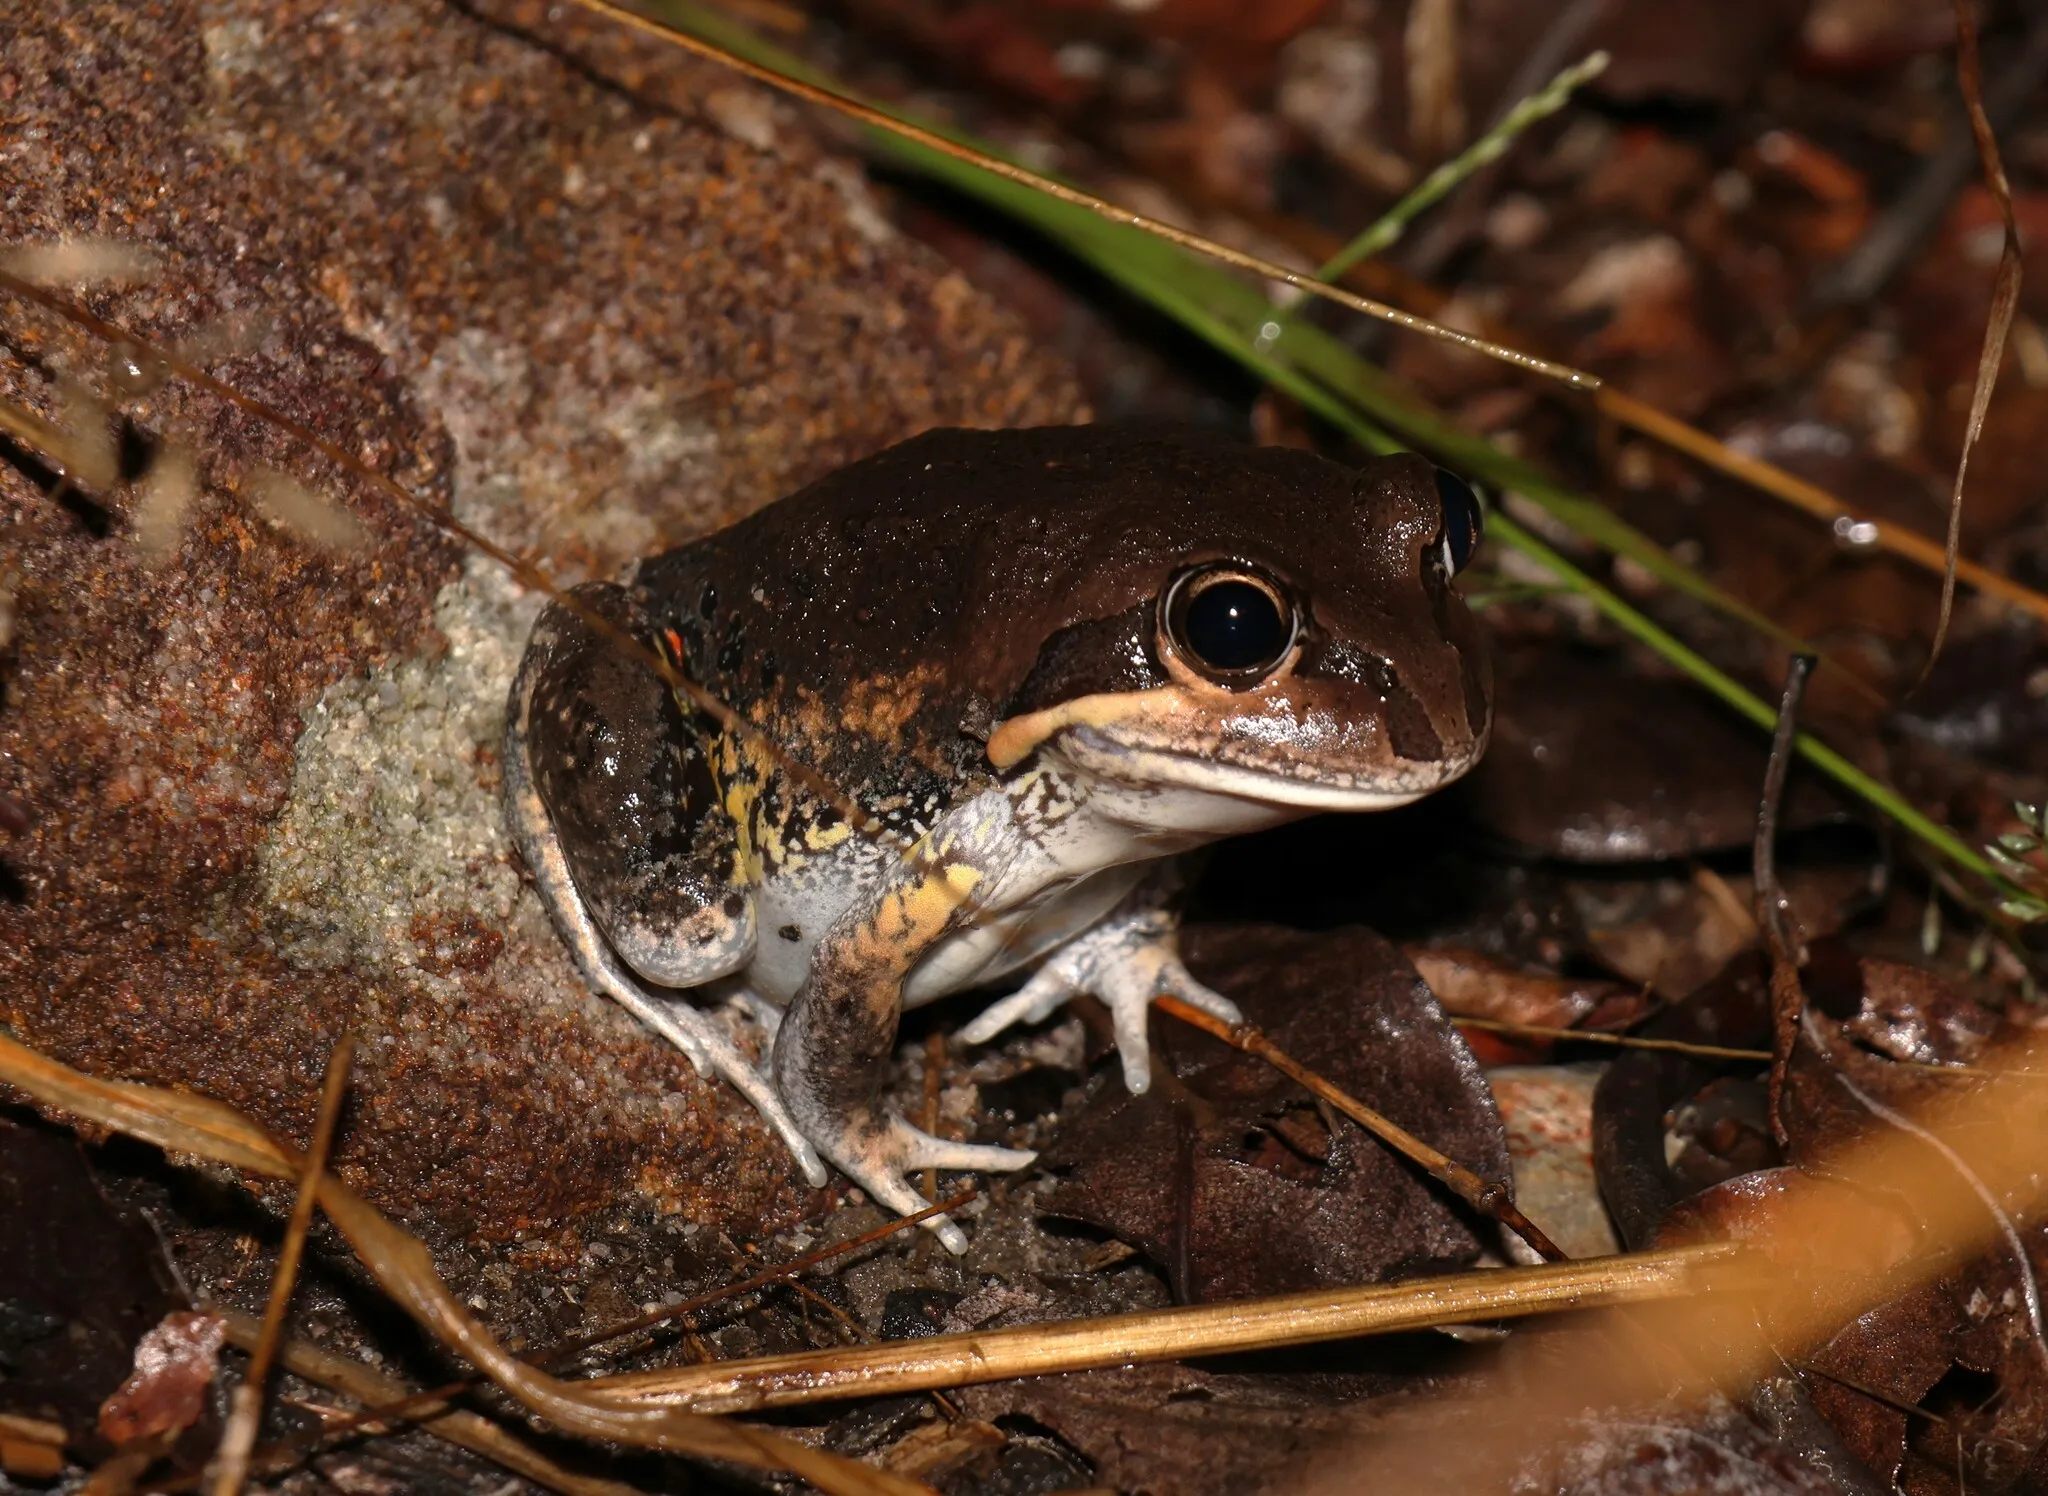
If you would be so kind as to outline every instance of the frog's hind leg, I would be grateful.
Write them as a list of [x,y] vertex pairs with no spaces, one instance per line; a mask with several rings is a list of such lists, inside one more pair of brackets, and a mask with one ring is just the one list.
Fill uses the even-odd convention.
[[[510,700],[504,768],[509,827],[547,908],[584,978],[686,1054],[700,1073],[717,1073],[742,1093],[781,1136],[814,1187],[828,1180],[818,1153],[791,1116],[769,1076],[755,1066],[714,1018],[685,999],[659,996],[647,986],[693,987],[732,973],[750,960],[756,939],[752,904],[733,876],[731,838],[691,726],[660,677],[571,609],[555,603],[537,621]],[[595,583],[575,590],[576,600],[644,639],[628,595],[618,587]]]

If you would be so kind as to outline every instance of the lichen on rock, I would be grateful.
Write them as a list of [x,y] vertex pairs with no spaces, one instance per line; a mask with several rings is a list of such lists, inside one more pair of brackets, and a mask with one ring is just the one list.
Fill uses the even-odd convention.
[[[450,966],[488,966],[524,895],[504,825],[497,761],[509,686],[538,603],[488,560],[472,559],[436,599],[433,618],[446,647],[435,653],[407,655],[329,686],[308,712],[297,746],[290,797],[256,852],[256,876],[278,951],[294,966],[304,968],[416,968],[444,976]],[[471,930],[467,958],[449,950],[451,928]]]
[[[698,535],[838,465],[935,424],[1043,424],[1080,410],[1069,371],[910,239],[877,233],[855,167],[751,85],[572,10],[521,0],[452,7],[423,0],[55,0],[8,8],[0,71],[12,142],[0,160],[10,239],[123,245],[155,264],[151,279],[68,288],[109,321],[170,346],[416,495],[416,509],[327,462],[292,434],[33,308],[11,305],[0,398],[56,421],[84,388],[119,408],[139,452],[189,461],[190,491],[137,529],[141,495],[121,486],[63,501],[33,461],[0,461],[0,544],[14,633],[0,667],[0,798],[27,827],[0,843],[0,1022],[70,1065],[216,1095],[286,1137],[305,1137],[328,1052],[344,1031],[363,1038],[339,1158],[348,1176],[455,1262],[464,1244],[522,1239],[526,1251],[577,1261],[578,1222],[641,1212],[754,1235],[806,1206],[784,1150],[743,1104],[581,984],[507,848],[494,793],[504,692],[533,602],[430,523],[443,506],[573,582]],[[258,507],[269,473],[365,537],[356,548],[323,549]]]

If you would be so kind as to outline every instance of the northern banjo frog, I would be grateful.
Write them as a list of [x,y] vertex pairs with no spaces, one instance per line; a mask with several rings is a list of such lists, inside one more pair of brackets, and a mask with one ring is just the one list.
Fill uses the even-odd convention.
[[[624,583],[579,586],[575,599],[656,650],[758,730],[730,732],[576,611],[554,603],[538,619],[512,691],[505,762],[510,824],[541,893],[586,979],[751,1099],[819,1185],[828,1160],[896,1212],[922,1209],[907,1171],[1016,1169],[1031,1153],[933,1139],[879,1101],[901,1010],[1019,973],[1026,979],[962,1030],[975,1043],[1089,991],[1111,1009],[1126,1084],[1148,1087],[1147,1005],[1164,991],[1233,1021],[1235,1009],[1192,979],[1179,958],[1166,861],[1198,845],[1319,811],[1398,807],[1458,778],[1480,757],[1490,727],[1489,673],[1476,625],[1450,583],[1477,543],[1481,510],[1465,484],[1410,454],[1351,467],[1299,450],[1248,447],[1205,434],[1076,427],[1013,431],[936,430],[851,465],[705,539],[641,561]],[[773,1037],[762,1069],[691,998],[742,999]],[[791,760],[815,770],[891,834],[865,835],[786,767]],[[932,1221],[948,1248],[965,1249],[957,1225]]]

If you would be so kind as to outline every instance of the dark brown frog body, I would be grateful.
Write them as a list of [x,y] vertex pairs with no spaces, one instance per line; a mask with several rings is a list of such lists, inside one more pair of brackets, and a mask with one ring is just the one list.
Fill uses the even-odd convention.
[[[1083,985],[1112,1002],[1131,1082],[1145,1085],[1143,1011],[1166,989],[1227,1011],[1179,967],[1171,920],[1143,885],[1147,867],[1187,846],[1323,808],[1373,809],[1406,802],[1458,776],[1479,756],[1488,730],[1488,676],[1475,625],[1449,583],[1476,538],[1477,512],[1464,486],[1406,455],[1352,469],[1300,451],[1249,448],[1202,434],[1051,428],[1016,432],[935,431],[835,473],[714,536],[643,562],[625,585],[579,589],[579,596],[658,649],[758,730],[728,735],[561,607],[543,614],[515,689],[507,759],[513,823],[546,897],[591,979],[753,1096],[815,1174],[814,1145],[897,1209],[917,1208],[900,1174],[911,1167],[1014,1167],[1019,1155],[928,1140],[873,1102],[899,1010],[1048,958],[1025,988],[969,1026],[969,1039],[1047,1011]],[[658,989],[715,985],[779,1026],[768,1076]],[[862,836],[788,771],[791,759],[821,774],[888,830]]]

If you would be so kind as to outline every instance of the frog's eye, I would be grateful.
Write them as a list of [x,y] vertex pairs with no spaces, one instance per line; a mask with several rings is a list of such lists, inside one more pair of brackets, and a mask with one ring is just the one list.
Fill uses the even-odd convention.
[[1441,506],[1441,527],[1439,537],[1439,557],[1446,576],[1455,576],[1469,563],[1483,533],[1483,506],[1473,488],[1456,475],[1442,468],[1435,468],[1435,479]]
[[1298,611],[1274,583],[1239,565],[1221,564],[1186,570],[1171,583],[1161,603],[1162,632],[1171,651],[1197,673],[1218,684],[1242,690],[1258,684],[1289,658],[1301,628]]

